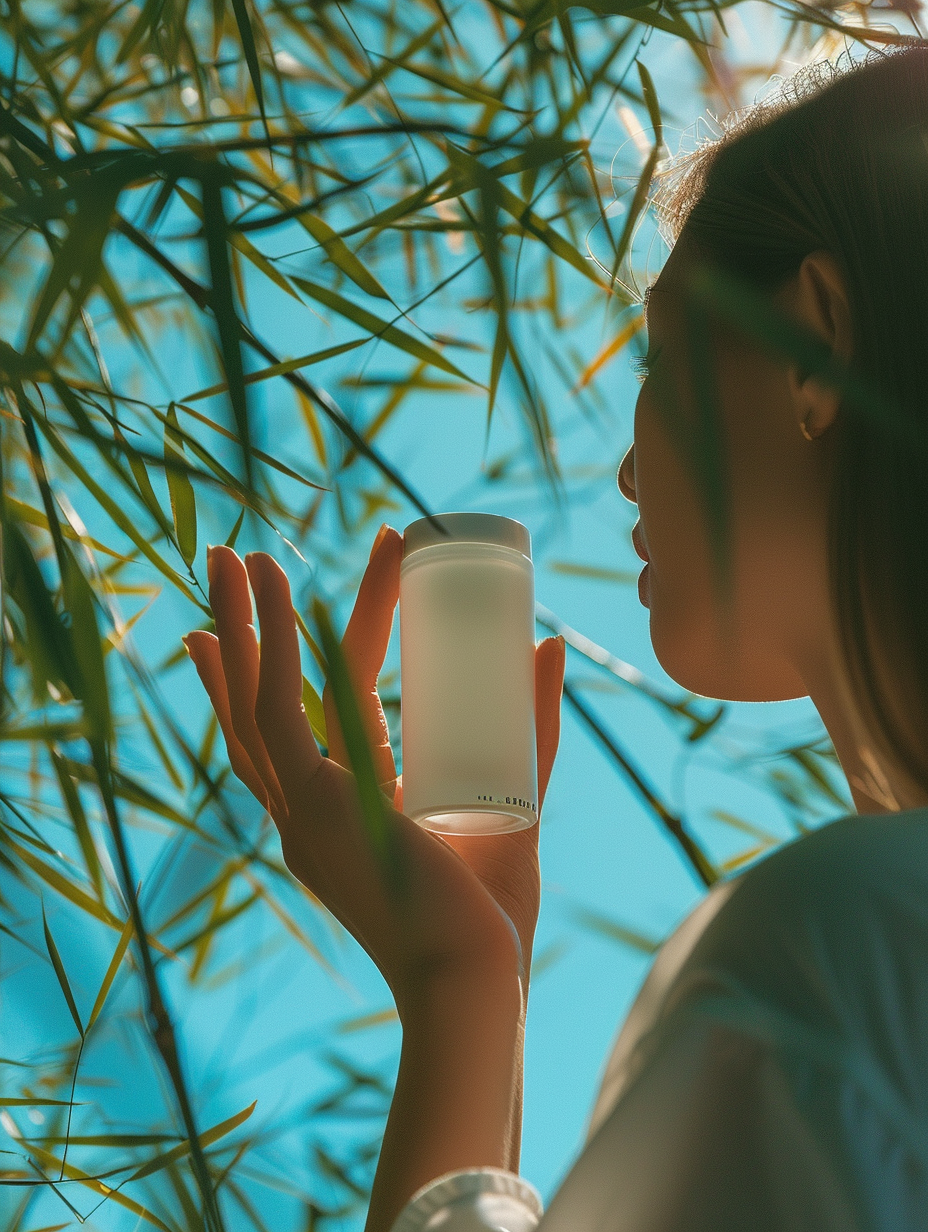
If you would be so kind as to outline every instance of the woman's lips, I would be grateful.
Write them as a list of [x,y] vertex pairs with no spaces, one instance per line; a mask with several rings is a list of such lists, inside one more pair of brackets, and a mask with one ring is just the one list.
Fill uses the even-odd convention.
[[632,542],[637,555],[646,563],[649,563],[650,558],[643,544],[639,520],[634,526],[631,533]]
[[650,581],[649,556],[643,543],[641,529],[639,520],[634,526],[631,533],[631,537],[636,554],[646,563],[638,578],[638,589],[639,599],[644,607],[650,608]]

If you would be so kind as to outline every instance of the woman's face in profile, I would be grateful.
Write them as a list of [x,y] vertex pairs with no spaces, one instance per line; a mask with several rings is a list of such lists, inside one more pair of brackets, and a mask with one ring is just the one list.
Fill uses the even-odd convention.
[[[695,693],[726,700],[780,700],[807,694],[800,665],[820,650],[828,621],[826,444],[804,440],[796,386],[783,362],[763,353],[751,340],[719,325],[709,328],[704,310],[695,307],[696,333],[689,323],[686,290],[693,261],[681,239],[672,252],[646,303],[649,368],[636,404],[633,445],[618,471],[619,490],[638,505],[640,519],[632,535],[636,549],[649,560],[639,590],[650,611],[650,633],[657,658],[673,680]],[[729,591],[723,592],[714,570],[709,526],[713,508],[728,528]],[[716,410],[717,438],[705,433],[695,390],[706,388]],[[774,298],[789,311],[793,289],[786,283]]]

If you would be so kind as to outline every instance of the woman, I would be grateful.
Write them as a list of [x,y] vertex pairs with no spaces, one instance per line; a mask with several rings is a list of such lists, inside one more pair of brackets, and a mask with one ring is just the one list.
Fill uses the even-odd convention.
[[[918,45],[843,70],[814,65],[669,174],[659,200],[675,246],[648,300],[649,368],[636,408],[634,444],[617,474],[621,493],[640,507],[633,543],[647,563],[640,587],[658,660],[681,686],[713,698],[757,701],[811,695],[835,745],[858,813],[815,830],[714,889],[659,954],[608,1061],[584,1148],[541,1221],[542,1232],[916,1232],[928,1228],[928,240],[928,50]],[[324,698],[331,748],[323,759],[301,711],[300,659],[286,578],[270,557],[213,550],[209,576],[218,637],[193,632],[186,643],[220,719],[233,768],[275,817],[289,869],[349,928],[381,969],[394,994],[404,1033],[400,1067],[372,1196],[366,1232],[534,1228],[542,1211],[537,1193],[518,1177],[522,1032],[539,888],[536,829],[490,837],[437,837],[406,819],[376,685],[398,595],[401,536],[385,527],[376,541],[344,642],[382,782],[395,800],[389,817],[412,877],[402,907],[386,891],[365,836],[331,697]],[[564,643],[548,638],[536,650],[539,779],[542,799],[558,742]],[[261,623],[260,649],[253,632],[249,580]]]

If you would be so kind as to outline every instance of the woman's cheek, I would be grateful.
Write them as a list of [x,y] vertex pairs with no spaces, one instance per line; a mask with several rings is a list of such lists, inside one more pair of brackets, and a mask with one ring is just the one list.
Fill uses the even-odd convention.
[[724,656],[724,640],[716,616],[707,528],[703,506],[680,450],[665,427],[666,418],[643,389],[636,415],[635,442],[635,477],[638,505],[650,562],[647,573],[647,599],[650,612],[651,639],[656,656],[666,672],[683,687],[702,693],[710,692],[710,685],[719,683],[719,658]]
[[[696,693],[712,696],[724,695],[724,664],[729,656],[706,571],[693,568],[694,555],[683,558],[675,553],[662,558],[656,554],[648,570],[647,584],[651,641],[656,656],[665,672],[682,687]],[[680,548],[686,546],[681,537]]]

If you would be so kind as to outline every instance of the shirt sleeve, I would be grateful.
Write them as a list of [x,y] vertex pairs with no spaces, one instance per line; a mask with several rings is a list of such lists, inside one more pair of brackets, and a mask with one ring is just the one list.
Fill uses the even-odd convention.
[[393,1225],[391,1232],[424,1232],[427,1228],[445,1232],[533,1232],[542,1216],[542,1201],[537,1189],[520,1176],[505,1169],[486,1167],[451,1172],[432,1180],[413,1194]]

